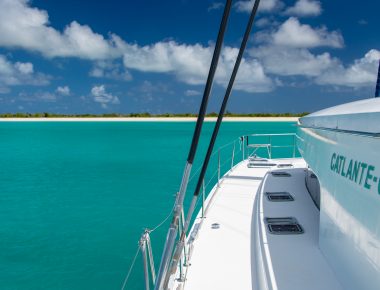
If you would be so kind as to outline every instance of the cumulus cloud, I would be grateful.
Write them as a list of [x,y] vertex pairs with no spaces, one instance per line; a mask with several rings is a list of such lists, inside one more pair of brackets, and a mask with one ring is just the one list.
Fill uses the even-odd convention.
[[82,25],[75,21],[66,26],[63,32],[58,31],[49,25],[48,12],[30,6],[30,0],[2,0],[0,3],[0,46],[7,47],[16,47],[39,52],[47,57],[77,57],[85,59],[106,59],[120,56],[121,54],[113,39],[115,35],[111,35],[109,39],[105,39],[103,36],[92,31],[90,27],[86,25]]
[[[269,12],[280,9],[284,6],[283,2],[282,2],[278,0],[262,0],[259,7],[259,11],[264,12]],[[240,1],[236,2],[235,6],[234,6],[238,12],[245,12],[250,13],[254,4],[255,0],[250,0],[246,1]]]
[[34,73],[34,68],[32,63],[28,62],[22,63],[24,62],[17,62],[13,63],[7,59],[4,55],[0,55],[0,86],[3,87],[21,85],[33,85],[38,86],[45,85],[49,84],[49,77],[43,74],[39,73]]
[[327,52],[316,55],[312,53],[308,50],[303,48],[282,48],[274,46],[262,46],[250,52],[256,57],[261,60],[267,72],[273,74],[284,76],[300,76],[315,77],[319,75],[323,72],[339,64],[339,60],[333,57]]
[[69,96],[71,92],[70,93],[70,88],[67,86],[58,86],[56,90],[57,93],[63,96]]
[[302,17],[311,16],[317,16],[321,14],[322,12],[321,4],[319,1],[309,0],[298,0],[295,4],[294,6],[288,8],[285,12],[286,15],[294,15]]
[[[51,26],[47,12],[31,6],[31,0],[0,0],[0,46],[8,48],[19,48],[40,53],[46,57],[75,57],[94,61],[89,75],[93,77],[129,81],[132,77],[129,71],[134,70],[142,72],[171,74],[180,81],[189,85],[203,85],[206,79],[214,47],[197,44],[183,44],[172,41],[162,41],[144,46],[128,43],[113,33],[106,37],[93,31],[89,26],[73,21],[60,31]],[[253,49],[243,59],[233,89],[249,92],[269,92],[282,82],[278,78],[284,78],[288,76],[303,76],[321,85],[332,85],[358,87],[371,83],[375,77],[374,68],[374,59],[379,52],[374,49],[348,67],[328,52],[313,53],[313,49],[322,47],[335,48],[342,48],[344,44],[343,37],[339,31],[330,31],[324,26],[316,28],[300,22],[296,17],[291,17],[281,24],[274,19],[261,18],[258,22],[259,26],[267,28],[256,34],[256,42],[259,38],[260,46]],[[33,64],[29,62],[12,62],[0,54],[0,93],[9,92],[9,86],[20,85],[45,85],[49,83],[49,77],[40,73],[36,73]],[[238,48],[224,46],[215,78],[215,83],[225,87],[227,84],[238,53]],[[318,16],[322,11],[320,2],[315,0],[298,0],[293,7],[287,8],[283,14],[301,16]],[[94,101],[99,103],[105,108],[110,104],[120,103],[118,97],[107,92],[104,85],[92,87],[91,94]],[[285,5],[279,0],[262,0],[260,11],[265,12],[283,9]],[[238,12],[251,12],[254,1],[237,1],[234,7]],[[56,89],[57,95],[70,95],[70,89],[67,85]],[[214,2],[209,10],[222,8],[222,3]],[[56,95],[47,93],[42,99],[51,100],[56,99]],[[187,90],[184,95],[195,94],[196,90]],[[152,97],[152,89],[144,95]],[[124,65],[119,62],[121,57]]]
[[272,19],[266,18],[261,18],[257,20],[255,24],[257,26],[255,27],[261,28],[266,27],[272,25],[274,21],[270,20]]
[[92,69],[89,74],[92,77],[100,78],[104,78],[116,80],[128,81],[132,80],[132,76],[129,72],[118,63],[112,62],[114,61],[101,60],[95,62]]
[[[55,29],[50,25],[47,11],[32,7],[30,0],[2,0],[0,6],[0,46],[7,47],[15,47],[38,52],[47,57],[73,57],[94,60],[94,65],[89,74],[93,77],[123,80],[131,80],[131,75],[127,69],[132,69],[144,72],[171,73],[179,80],[188,84],[203,84],[207,75],[212,55],[213,47],[196,44],[191,45],[181,44],[172,41],[160,42],[145,46],[140,46],[136,44],[129,44],[116,35],[111,34],[107,40],[101,35],[96,33],[88,26],[82,25],[75,21],[66,26],[62,32]],[[272,89],[272,82],[265,74],[258,60],[244,59],[234,88],[251,92],[256,91],[268,91]],[[229,76],[227,72],[231,71],[234,63],[232,56],[236,58],[236,49],[226,47],[224,51],[216,80],[218,84],[225,85]],[[264,10],[270,10],[280,2],[276,0],[267,0],[263,6]],[[25,64],[18,68],[25,73],[31,72],[32,67]],[[124,68],[111,60],[123,56]],[[249,73],[247,77],[242,71]]]
[[258,60],[264,69],[265,73],[274,80],[275,84],[278,85],[276,81],[279,76],[282,84],[287,84],[286,77],[293,76],[305,77],[313,83],[326,86],[357,88],[373,85],[376,80],[378,61],[380,58],[380,51],[372,49],[361,58],[354,60],[351,65],[346,65],[338,58],[333,56],[328,52],[322,52],[316,53],[312,50],[317,47],[326,46],[337,48],[343,47],[343,38],[340,33],[335,31],[329,32],[325,27],[319,28],[312,28],[311,26],[300,24],[297,18],[291,17],[282,24],[276,29],[269,29],[262,31],[261,44],[257,47],[251,47],[248,51],[250,58]]
[[120,102],[118,97],[111,94],[107,92],[105,87],[104,85],[100,85],[98,86],[94,86],[91,90],[91,95],[93,96],[93,100],[98,103],[100,103],[103,108],[107,108],[108,106],[108,104],[119,104]]
[[334,85],[351,87],[356,88],[369,85],[374,85],[376,81],[378,64],[380,57],[380,50],[373,49],[368,52],[361,58],[356,60],[350,65],[346,67],[344,65],[340,64],[331,68],[319,76],[316,80],[318,84],[327,85]]
[[[170,73],[174,74],[180,81],[193,85],[204,84],[208,71],[212,56],[213,48],[203,46],[199,44],[191,45],[179,44],[173,41],[161,42],[148,46],[142,46],[125,44],[124,65],[128,68],[145,72]],[[235,84],[235,89],[242,90],[249,92],[266,92],[273,89],[273,84],[270,78],[266,76],[264,70],[259,62],[254,59],[243,59],[240,68]],[[225,47],[222,52],[218,68],[216,75],[215,82],[221,85],[226,86],[238,53],[238,48]]]
[[344,46],[344,42],[341,33],[337,31],[333,31],[329,32],[326,27],[317,28],[315,29],[310,26],[311,25],[301,24],[298,19],[294,17],[290,17],[289,19],[284,22],[272,36],[273,41],[276,45],[280,45],[292,47],[306,48],[310,48],[324,46],[336,48],[340,48]]
[[222,2],[216,2],[212,3],[208,8],[208,11],[217,10],[218,10],[224,7],[224,3]]
[[192,90],[190,89],[188,90],[187,90],[183,93],[187,96],[196,96],[201,95],[201,92],[196,90]]
[[365,86],[373,86],[376,81],[378,62],[380,58],[380,51],[373,49],[368,52],[361,58],[357,59],[350,65],[346,66],[337,58],[332,56],[326,52],[319,54],[315,54],[305,48],[283,47],[277,47],[273,45],[265,45],[249,51],[252,56],[260,60],[265,68],[267,74],[283,77],[296,76],[306,77],[312,82],[319,85],[328,85],[338,87],[359,88]]
[[34,71],[33,64],[29,62],[26,63],[16,62],[14,66],[20,73],[25,74],[32,74]]

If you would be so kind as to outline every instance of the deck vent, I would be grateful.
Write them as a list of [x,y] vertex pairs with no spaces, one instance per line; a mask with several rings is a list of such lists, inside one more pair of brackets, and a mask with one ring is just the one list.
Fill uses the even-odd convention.
[[212,229],[219,229],[220,228],[220,224],[218,223],[213,223],[211,226]]
[[294,199],[292,195],[290,193],[286,192],[267,192],[265,193],[269,201],[275,202],[294,201]]
[[249,159],[249,161],[255,161],[268,162],[269,160],[265,158],[261,158],[256,156],[251,156],[247,159]]
[[269,167],[276,166],[276,163],[262,162],[250,161],[247,165],[248,168],[259,167]]
[[301,226],[294,217],[281,217],[279,218],[265,218],[265,221],[268,227],[269,232],[273,234],[282,235],[287,235],[300,234],[304,233],[303,229]]
[[288,173],[283,171],[275,171],[271,172],[272,176],[277,177],[291,177],[291,174]]
[[293,165],[291,164],[278,164],[277,167],[280,168],[293,167]]
[[317,176],[313,173],[311,173],[310,177],[313,178],[317,178]]
[[272,162],[267,159],[253,156],[252,156],[248,158],[249,161],[247,165],[248,168],[257,167],[268,167],[275,166],[278,164],[273,162]]

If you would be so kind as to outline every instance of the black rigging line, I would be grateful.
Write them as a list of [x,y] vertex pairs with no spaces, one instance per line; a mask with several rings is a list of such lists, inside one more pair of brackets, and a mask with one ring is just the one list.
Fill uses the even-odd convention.
[[208,165],[215,143],[225,111],[232,89],[243,55],[251,30],[253,22],[257,12],[259,6],[260,0],[256,0],[253,7],[240,48],[229,82],[226,91],[218,116],[209,145],[207,152],[197,184],[196,188],[194,192],[194,196],[198,196]]
[[378,71],[377,82],[375,94],[375,97],[379,97],[380,93],[380,59],[379,62],[379,66]]
[[191,146],[187,160],[188,163],[192,164],[195,156],[198,144],[205,115],[214,77],[223,43],[224,35],[226,28],[231,7],[232,0],[227,0],[226,3],[217,39],[216,45],[213,56],[203,96],[201,104],[199,111],[196,125],[192,140]]

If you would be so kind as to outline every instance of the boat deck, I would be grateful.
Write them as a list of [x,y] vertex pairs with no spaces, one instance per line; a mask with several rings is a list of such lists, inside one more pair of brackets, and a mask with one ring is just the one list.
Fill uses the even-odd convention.
[[[292,168],[280,168],[275,165],[270,167],[261,166],[248,168],[248,161],[242,162],[224,176],[219,186],[215,187],[206,200],[206,206],[205,218],[198,216],[194,223],[188,243],[191,249],[189,266],[184,268],[185,276],[184,283],[176,281],[173,289],[199,290],[204,289],[264,289],[263,284],[269,285],[268,289],[287,289],[292,290],[303,289],[341,289],[318,247],[318,229],[319,213],[307,191],[304,180],[306,164],[302,159],[281,159],[274,162],[278,164],[292,163]],[[280,217],[290,216],[297,217],[305,232],[298,235],[276,235],[269,233],[263,217]],[[296,201],[289,203],[270,202],[262,196],[266,190],[291,192]],[[266,173],[271,170],[292,172],[290,178],[273,177]]]

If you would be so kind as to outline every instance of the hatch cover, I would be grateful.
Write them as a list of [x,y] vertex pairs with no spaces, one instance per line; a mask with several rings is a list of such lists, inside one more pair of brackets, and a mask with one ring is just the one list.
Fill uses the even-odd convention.
[[294,198],[290,193],[286,192],[268,192],[264,193],[266,194],[268,200],[274,202],[295,201],[294,200]]
[[273,175],[271,176],[278,177],[291,177],[291,174],[287,172],[283,171],[274,171],[270,173]]
[[297,221],[294,217],[278,217],[274,218],[265,218],[265,221],[268,227],[269,232],[273,234],[284,235],[302,234],[304,231],[302,227]]

